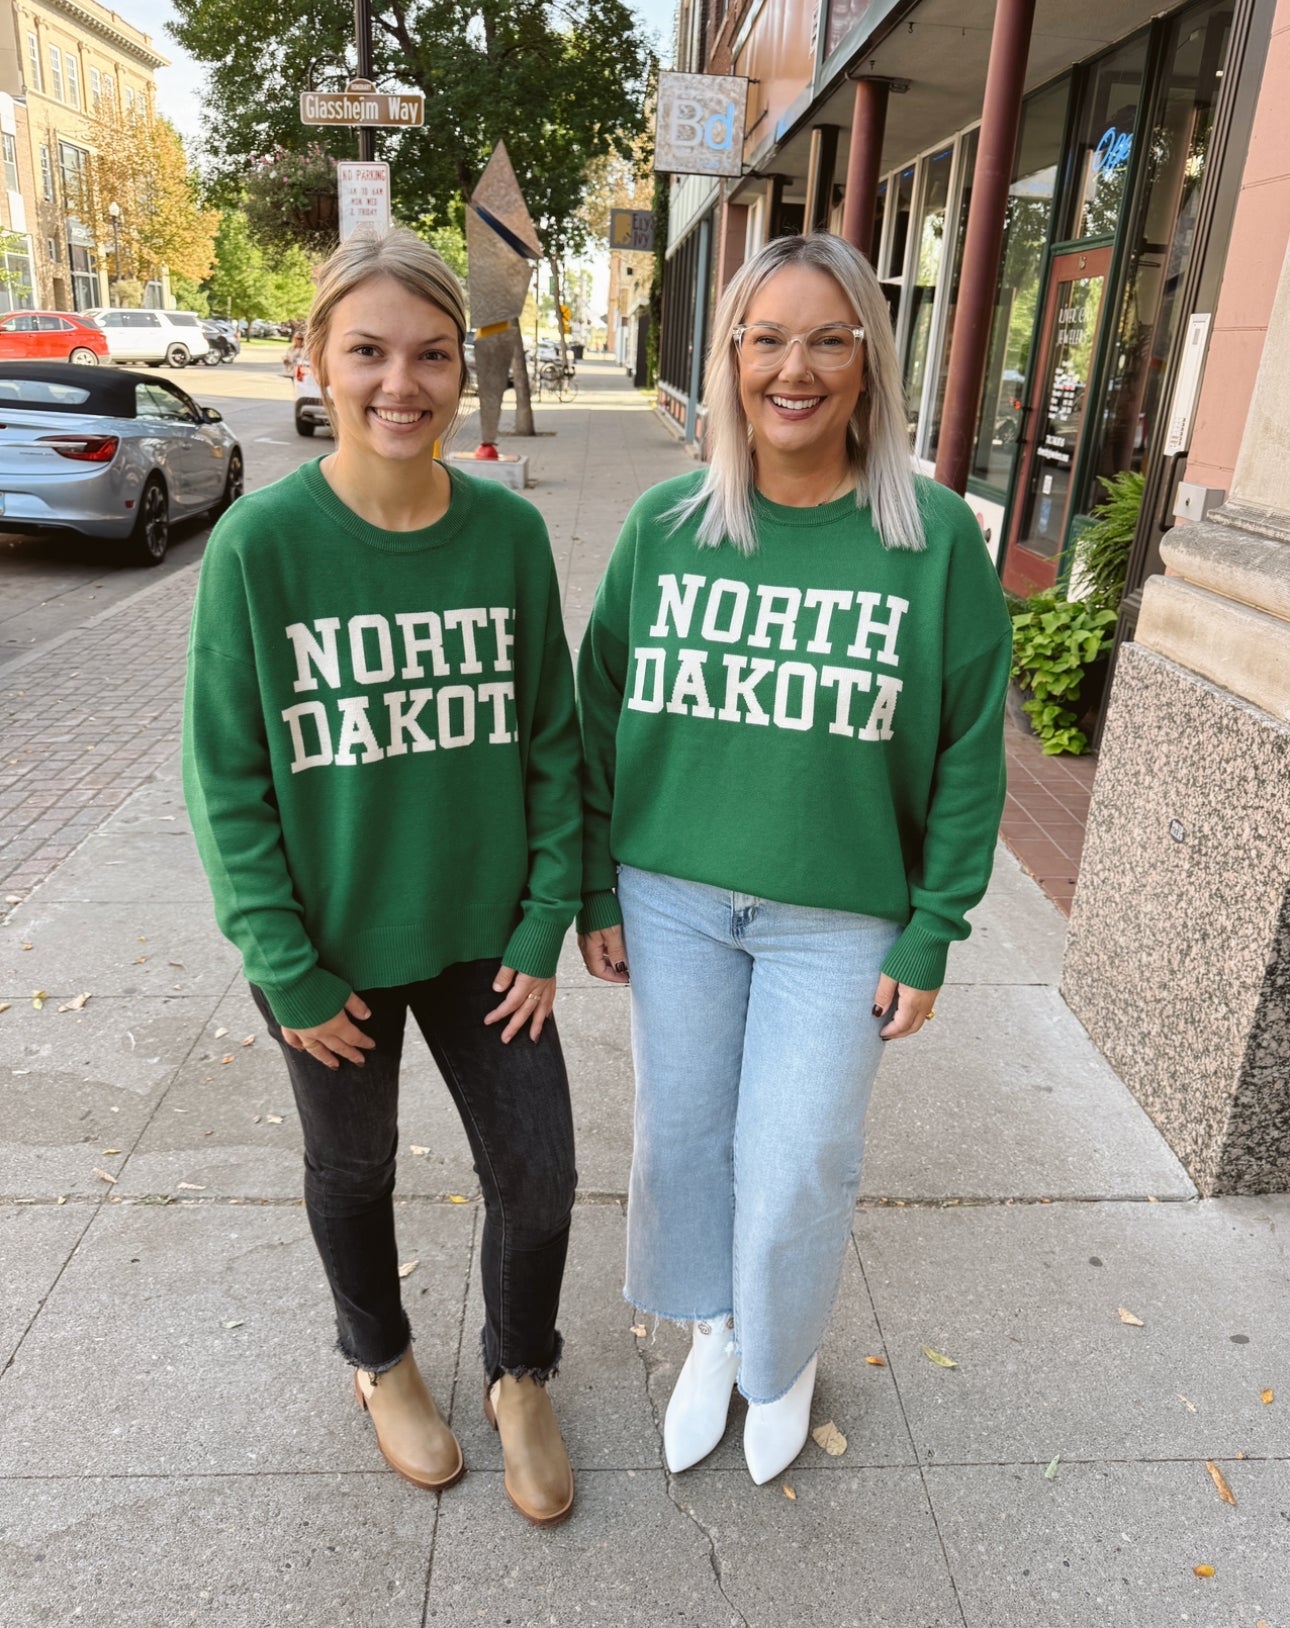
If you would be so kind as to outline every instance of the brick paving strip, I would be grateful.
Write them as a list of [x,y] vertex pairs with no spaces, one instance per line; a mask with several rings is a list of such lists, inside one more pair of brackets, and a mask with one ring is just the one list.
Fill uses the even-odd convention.
[[179,740],[187,639],[198,568],[197,562],[112,606],[55,641],[17,659],[0,670],[0,917],[24,897],[174,754]]

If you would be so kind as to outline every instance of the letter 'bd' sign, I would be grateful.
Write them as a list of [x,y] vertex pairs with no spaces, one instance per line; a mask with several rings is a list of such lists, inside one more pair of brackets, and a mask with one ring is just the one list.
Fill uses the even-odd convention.
[[654,169],[661,173],[739,177],[743,167],[743,140],[748,80],[742,77],[664,73],[659,76]]

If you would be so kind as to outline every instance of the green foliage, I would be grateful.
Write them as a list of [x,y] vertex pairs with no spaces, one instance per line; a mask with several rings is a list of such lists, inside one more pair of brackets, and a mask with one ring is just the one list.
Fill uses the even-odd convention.
[[214,313],[252,320],[262,318],[283,321],[305,317],[314,294],[313,267],[308,255],[298,244],[263,244],[253,233],[243,211],[230,209],[222,215],[215,242],[216,262],[205,288]]
[[1078,727],[1079,715],[1073,708],[1089,665],[1112,648],[1116,613],[1086,600],[1069,601],[1051,593],[1033,596],[1013,618],[1013,681],[1031,694],[1023,706],[1047,756],[1065,752],[1078,756],[1087,750],[1088,738]]
[[179,274],[172,274],[170,281],[172,298],[176,309],[184,311],[191,311],[201,316],[209,316],[209,301],[207,293],[198,283]]
[[[560,258],[580,249],[586,231],[578,215],[590,163],[607,152],[625,150],[643,125],[643,86],[650,53],[640,24],[625,0],[487,0],[373,0],[373,78],[379,86],[417,88],[426,95],[427,121],[422,129],[378,132],[378,157],[391,162],[395,212],[404,220],[443,215],[454,196],[469,196],[497,141],[504,140],[544,247]],[[297,113],[302,89],[340,89],[355,70],[352,0],[277,0],[276,5],[247,8],[222,0],[175,0],[172,34],[208,71],[204,140],[212,161],[212,181],[222,202],[232,203],[254,158],[280,148],[302,151],[312,143],[333,157],[354,154],[354,137],[348,130],[304,132]]]
[[321,142],[311,141],[294,150],[280,145],[253,159],[245,178],[244,208],[251,234],[263,244],[281,248],[306,247],[325,253],[336,245],[338,226],[336,159]]
[[1079,535],[1076,551],[1076,574],[1082,590],[1099,609],[1117,611],[1125,587],[1129,558],[1138,522],[1146,477],[1132,471],[1123,471],[1109,478],[1101,477],[1100,482],[1108,497],[1093,510],[1093,520]]
[[266,297],[270,315],[278,321],[302,320],[308,313],[315,290],[312,262],[299,244],[291,244],[282,250],[265,249],[265,268],[268,285]]

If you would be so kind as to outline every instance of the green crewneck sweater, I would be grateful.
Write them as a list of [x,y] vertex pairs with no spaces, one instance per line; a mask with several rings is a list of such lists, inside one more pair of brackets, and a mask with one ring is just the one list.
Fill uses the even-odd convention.
[[557,581],[544,522],[533,506],[503,488],[451,472],[451,503],[442,520],[421,530],[391,533],[367,524],[338,500],[315,462],[238,502],[218,524],[205,552],[191,631],[183,756],[187,804],[221,928],[243,955],[246,977],[263,988],[278,1021],[300,1029],[329,1020],[353,989],[386,988],[428,978],[456,962],[495,956],[529,976],[551,976],[578,900],[580,880],[579,742]]
[[701,546],[693,520],[674,530],[664,514],[703,478],[690,472],[644,494],[627,518],[600,589],[578,665],[585,760],[584,932],[620,922],[614,889],[616,862],[782,902],[878,916],[905,927],[883,970],[910,987],[933,989],[943,982],[949,942],[968,936],[966,916],[987,887],[1004,795],[1003,705],[1010,665],[1010,624],[999,583],[974,516],[960,497],[928,480],[916,483],[928,538],[925,552],[886,549],[853,494],[815,508],[790,508],[756,497],[757,552]]

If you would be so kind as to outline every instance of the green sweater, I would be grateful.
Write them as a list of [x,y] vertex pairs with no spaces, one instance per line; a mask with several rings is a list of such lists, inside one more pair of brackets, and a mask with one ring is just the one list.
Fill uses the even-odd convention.
[[702,479],[691,472],[655,487],[638,501],[626,520],[597,598],[578,664],[585,760],[583,931],[618,923],[615,862],[783,902],[873,915],[905,926],[883,969],[912,988],[940,987],[950,941],[968,936],[966,916],[987,888],[1004,796],[1003,706],[1010,668],[1010,624],[1000,586],[972,512],[956,494],[925,479],[916,484],[927,533],[926,551],[887,550],[852,494],[816,508],[788,508],[756,496],[757,552],[699,546],[693,520],[674,530],[663,514]]
[[580,880],[579,742],[556,574],[544,522],[533,506],[503,488],[451,472],[451,503],[443,519],[421,530],[390,533],[367,524],[336,498],[315,462],[235,504],[214,530],[204,557],[191,630],[183,749],[185,795],[221,929],[243,954],[246,977],[263,988],[278,1021],[300,1029],[331,1019],[351,990],[390,987],[428,978],[455,962],[497,956],[526,975],[550,977],[578,901]]

